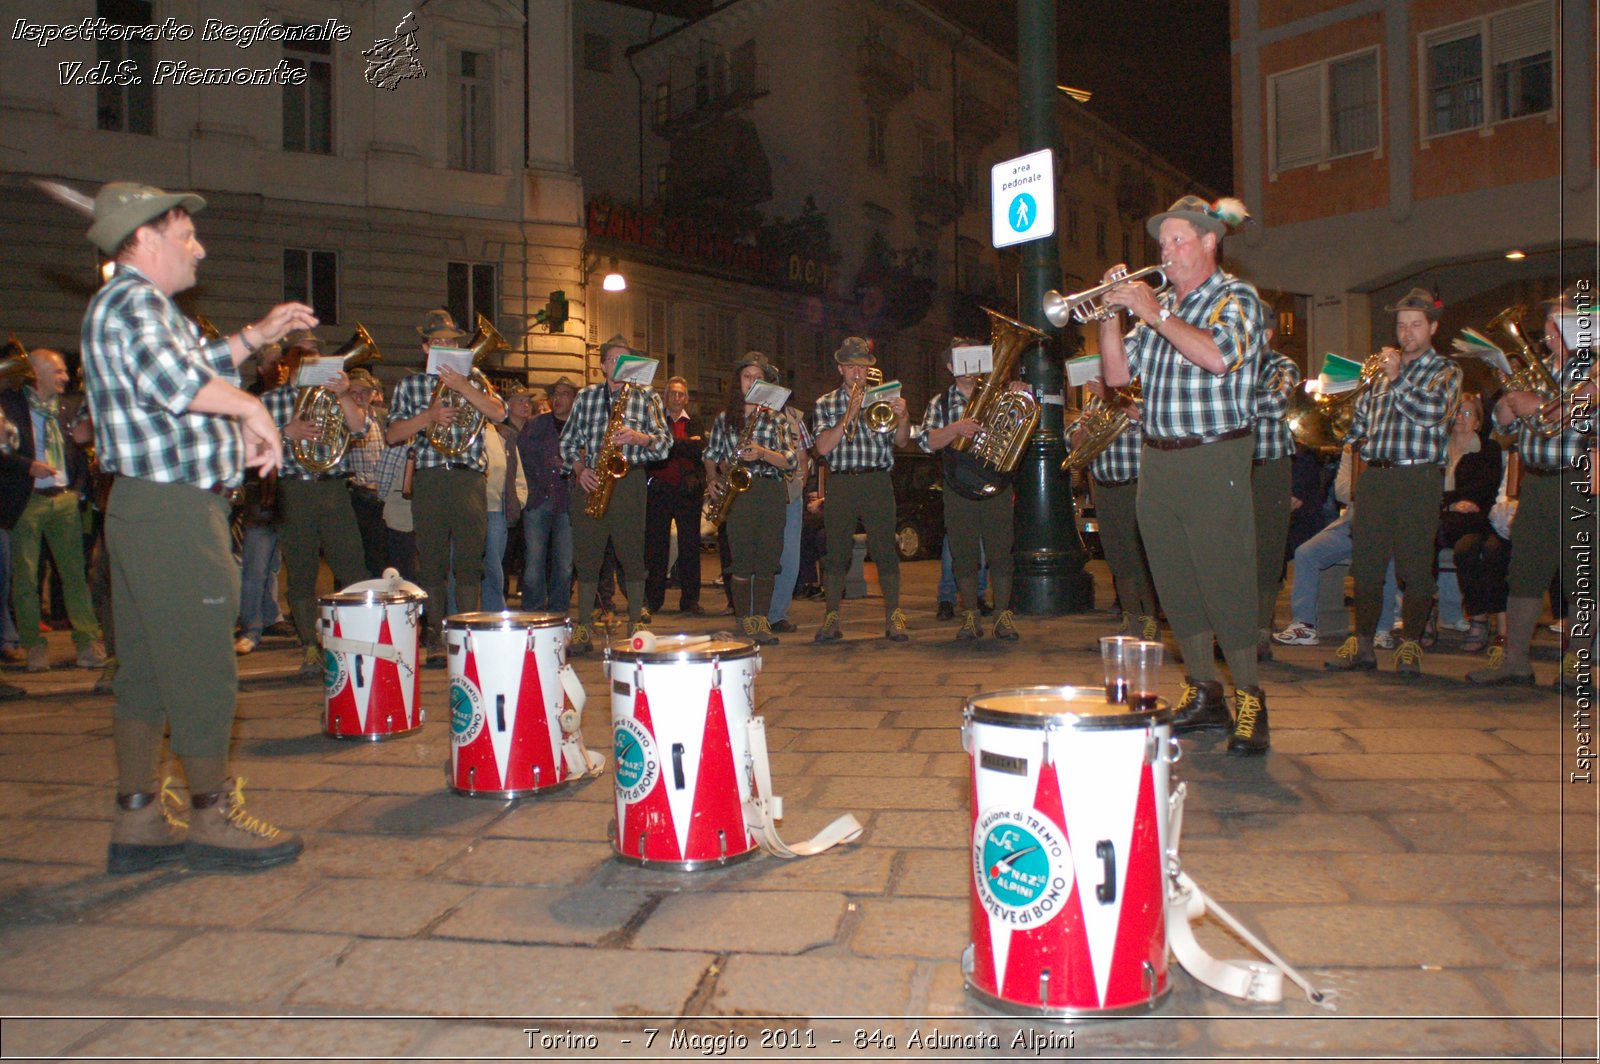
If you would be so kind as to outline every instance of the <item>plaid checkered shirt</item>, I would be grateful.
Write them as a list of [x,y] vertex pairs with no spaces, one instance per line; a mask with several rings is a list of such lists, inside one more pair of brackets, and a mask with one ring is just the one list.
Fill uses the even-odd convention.
[[[564,472],[570,472],[581,457],[590,469],[601,451],[611,411],[610,385],[603,381],[584,388],[578,393],[560,439],[560,451]],[[634,385],[627,388],[628,396],[624,416],[624,425],[647,433],[651,438],[651,444],[625,446],[621,452],[632,467],[667,458],[674,438],[666,423],[663,402],[652,388]]]
[[[832,473],[849,473],[891,470],[894,463],[894,433],[872,433],[861,420],[866,405],[864,401],[858,416],[853,438],[842,438],[836,447],[824,458]],[[841,388],[821,396],[816,402],[814,412],[816,431],[818,435],[842,421],[849,404],[850,389]]]
[[[1573,469],[1578,454],[1591,445],[1593,419],[1580,416],[1568,423],[1562,432],[1550,437],[1545,437],[1531,430],[1520,419],[1514,422],[1517,449],[1525,464],[1544,470],[1560,468]],[[1588,357],[1579,357],[1579,353],[1570,353],[1564,365],[1555,368],[1552,358],[1544,361],[1564,394],[1569,394],[1578,383],[1588,378],[1592,363]],[[1579,427],[1588,428],[1589,432],[1579,431]]]
[[928,436],[931,431],[944,428],[964,417],[969,400],[953,382],[945,391],[934,396],[929,402],[922,423],[912,427],[911,439],[924,453],[935,453],[928,441]]
[[[788,461],[781,469],[764,461],[745,463],[754,475],[775,478],[785,477],[795,462],[795,445],[789,430],[789,422],[785,416],[769,414],[761,417],[751,436],[754,443],[782,454]],[[736,446],[742,433],[729,428],[726,412],[719,413],[712,427],[704,458],[719,464],[733,460],[736,456]],[[747,418],[757,416],[747,413]]]
[[239,377],[226,340],[203,342],[198,326],[180,312],[175,303],[133,267],[118,263],[113,274],[90,301],[82,327],[81,342],[88,401],[93,419],[97,454],[101,470],[158,482],[237,486],[244,477],[242,433],[236,418],[190,411],[193,398],[210,380],[219,378],[237,386]]
[[408,444],[384,448],[378,462],[374,478],[375,488],[380,496],[388,496],[398,479],[402,477],[406,459],[410,449]]
[[1253,418],[1257,352],[1264,339],[1264,317],[1258,294],[1252,285],[1217,270],[1179,303],[1170,288],[1158,297],[1162,306],[1187,323],[1210,333],[1228,369],[1217,376],[1187,360],[1153,328],[1139,321],[1124,339],[1130,375],[1141,379],[1144,398],[1145,430],[1152,437],[1169,438],[1217,435],[1248,426]]
[[1285,420],[1291,394],[1301,384],[1302,376],[1297,365],[1281,353],[1263,348],[1258,369],[1255,395],[1254,460],[1265,461],[1290,456],[1294,453],[1294,441],[1291,429]]
[[1361,455],[1368,461],[1444,464],[1450,427],[1448,421],[1460,391],[1461,371],[1456,363],[1430,349],[1403,366],[1393,383],[1380,373],[1375,384],[1356,400],[1349,440],[1366,440]]
[[[487,460],[484,447],[484,435],[481,431],[465,453],[455,458],[448,457],[429,442],[429,433],[425,427],[411,438],[409,445],[416,455],[416,471],[445,467],[470,468],[480,473],[487,473]],[[438,374],[414,373],[402,379],[396,387],[392,398],[388,425],[415,417],[429,407],[433,394],[440,382]],[[481,375],[474,369],[473,380],[482,384]]]
[[[260,398],[277,425],[281,433],[289,422],[294,419],[294,411],[301,388],[288,384],[264,393]],[[286,437],[282,440],[283,454],[279,478],[314,479],[316,475],[304,467],[295,455],[292,441]],[[350,451],[354,449],[362,434],[353,434],[350,447],[337,463],[325,472],[328,476],[338,476],[349,472]],[[371,427],[370,416],[367,427]]]
[[387,448],[383,440],[382,427],[375,416],[368,411],[365,432],[358,434],[353,433],[344,461],[353,483],[360,487],[376,490],[379,482],[379,473]]
[[1140,459],[1144,437],[1142,423],[1138,420],[1130,418],[1128,426],[1090,463],[1089,474],[1093,480],[1100,483],[1113,485],[1136,480],[1140,473]]

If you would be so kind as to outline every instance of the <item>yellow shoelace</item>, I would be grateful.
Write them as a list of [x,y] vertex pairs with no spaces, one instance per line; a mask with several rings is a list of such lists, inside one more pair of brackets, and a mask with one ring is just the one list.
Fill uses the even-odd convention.
[[1253,737],[1257,717],[1261,709],[1260,698],[1241,691],[1236,693],[1238,712],[1235,730],[1235,736],[1249,740]]
[[1014,629],[1014,615],[1012,610],[1008,609],[1002,611],[996,623],[996,631],[999,632]]
[[1141,637],[1147,641],[1153,641],[1157,639],[1159,632],[1159,628],[1158,623],[1153,616],[1143,616],[1141,623]]
[[1393,659],[1396,664],[1403,664],[1420,666],[1423,659],[1423,651],[1418,643],[1408,640],[1401,642],[1394,652]]
[[897,608],[891,613],[889,621],[891,628],[897,632],[905,632],[907,629],[907,624],[906,617],[902,609]]
[[1349,661],[1354,661],[1359,652],[1359,643],[1357,637],[1349,636],[1336,653],[1336,657]]
[[237,829],[267,839],[274,838],[280,833],[278,828],[246,812],[244,808],[244,785],[246,781],[244,777],[235,777],[233,792],[228,797],[230,807],[227,817],[228,822]]
[[1497,644],[1491,646],[1488,652],[1487,660],[1490,668],[1497,669],[1503,666],[1505,658],[1505,648],[1501,645]]
[[1189,683],[1182,684],[1182,691],[1179,703],[1177,709],[1181,710],[1189,706],[1198,697],[1199,689],[1197,686]]
[[158,797],[163,817],[170,826],[181,829],[187,827],[186,823],[175,816],[175,811],[183,809],[186,804],[172,788],[173,777],[167,776],[163,781]]

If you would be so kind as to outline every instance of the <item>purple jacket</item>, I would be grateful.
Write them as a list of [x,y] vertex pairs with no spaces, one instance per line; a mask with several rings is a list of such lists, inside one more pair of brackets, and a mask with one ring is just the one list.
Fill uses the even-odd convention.
[[517,436],[516,443],[528,486],[528,499],[524,508],[535,508],[551,500],[553,513],[566,514],[569,508],[569,497],[566,483],[561,476],[562,464],[558,442],[565,422],[557,422],[551,412],[529,419]]

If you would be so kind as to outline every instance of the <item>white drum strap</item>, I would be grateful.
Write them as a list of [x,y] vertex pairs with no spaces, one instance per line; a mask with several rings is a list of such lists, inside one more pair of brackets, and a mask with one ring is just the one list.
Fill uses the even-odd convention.
[[558,670],[559,681],[568,703],[568,708],[560,715],[561,739],[561,754],[568,770],[569,778],[578,778],[588,775],[598,776],[604,769],[604,758],[596,751],[583,747],[581,739],[581,719],[586,700],[586,694],[574,668],[569,664],[563,663]]
[[364,641],[352,640],[341,636],[337,637],[323,633],[320,643],[324,649],[331,652],[371,657],[398,663],[401,659],[401,650],[393,645]]
[[[1180,784],[1169,801],[1169,857],[1171,861],[1166,908],[1169,947],[1179,964],[1195,979],[1214,990],[1249,1002],[1274,1004],[1282,1001],[1285,976],[1302,988],[1311,1002],[1331,1011],[1335,1009],[1332,993],[1318,990],[1195,884],[1177,862],[1177,834],[1181,829],[1185,786]],[[1269,961],[1265,964],[1248,960],[1221,960],[1210,955],[1196,938],[1192,925],[1209,912]]]
[[745,803],[745,820],[761,848],[771,855],[785,859],[819,854],[841,843],[852,841],[862,833],[863,828],[853,815],[846,814],[834,820],[809,840],[792,846],[784,843],[777,831],[775,821],[782,818],[782,798],[773,795],[770,766],[763,717],[757,716],[747,722],[746,729],[755,786],[755,796]]

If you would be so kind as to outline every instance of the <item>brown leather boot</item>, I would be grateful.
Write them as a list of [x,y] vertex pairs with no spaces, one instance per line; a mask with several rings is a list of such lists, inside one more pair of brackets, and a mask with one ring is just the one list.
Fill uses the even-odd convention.
[[296,859],[303,848],[303,840],[296,834],[286,833],[245,811],[243,794],[244,778],[235,778],[231,787],[211,794],[194,794],[190,800],[193,808],[183,855],[188,865],[196,870],[252,870],[266,868]]
[[185,850],[185,824],[174,815],[174,810],[181,809],[181,800],[170,788],[170,776],[158,791],[118,795],[112,837],[108,849],[107,870],[109,874],[126,874],[144,871],[182,860]]

